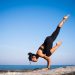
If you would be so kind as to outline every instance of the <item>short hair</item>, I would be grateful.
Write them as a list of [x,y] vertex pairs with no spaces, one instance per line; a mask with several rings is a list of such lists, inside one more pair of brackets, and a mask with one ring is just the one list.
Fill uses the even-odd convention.
[[36,56],[36,55],[30,52],[28,53],[29,57],[28,56],[29,61],[32,61],[32,57],[35,56]]

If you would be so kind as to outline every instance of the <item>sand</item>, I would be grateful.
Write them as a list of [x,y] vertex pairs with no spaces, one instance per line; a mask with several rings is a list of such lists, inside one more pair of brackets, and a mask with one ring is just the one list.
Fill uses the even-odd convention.
[[75,75],[75,66],[68,66],[66,67],[62,68],[64,67],[62,67],[54,69],[48,70],[43,70],[45,69],[41,70],[37,70],[29,71],[23,71],[25,70],[21,71],[17,70],[19,71],[9,71],[11,70],[7,71],[0,71],[0,75]]

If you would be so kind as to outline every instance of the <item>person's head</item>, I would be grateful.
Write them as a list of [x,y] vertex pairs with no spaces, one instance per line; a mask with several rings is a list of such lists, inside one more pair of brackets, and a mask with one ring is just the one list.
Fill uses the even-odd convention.
[[29,54],[28,52],[29,58],[28,56],[29,61],[37,62],[37,60],[36,55],[30,52]]

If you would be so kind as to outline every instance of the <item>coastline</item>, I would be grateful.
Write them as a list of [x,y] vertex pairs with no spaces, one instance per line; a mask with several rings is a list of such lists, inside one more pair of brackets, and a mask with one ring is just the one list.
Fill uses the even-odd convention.
[[29,71],[23,70],[0,70],[0,75],[75,75],[75,66],[65,66],[67,67],[62,67],[49,70],[42,69],[32,70],[27,70]]

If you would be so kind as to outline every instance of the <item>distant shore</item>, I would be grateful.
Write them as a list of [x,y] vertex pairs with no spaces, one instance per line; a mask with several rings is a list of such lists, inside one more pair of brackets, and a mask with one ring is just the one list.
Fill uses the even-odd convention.
[[0,70],[0,75],[75,75],[75,66],[65,66],[67,67],[62,67],[49,70],[38,69],[36,70],[26,70],[28,71],[24,70]]

